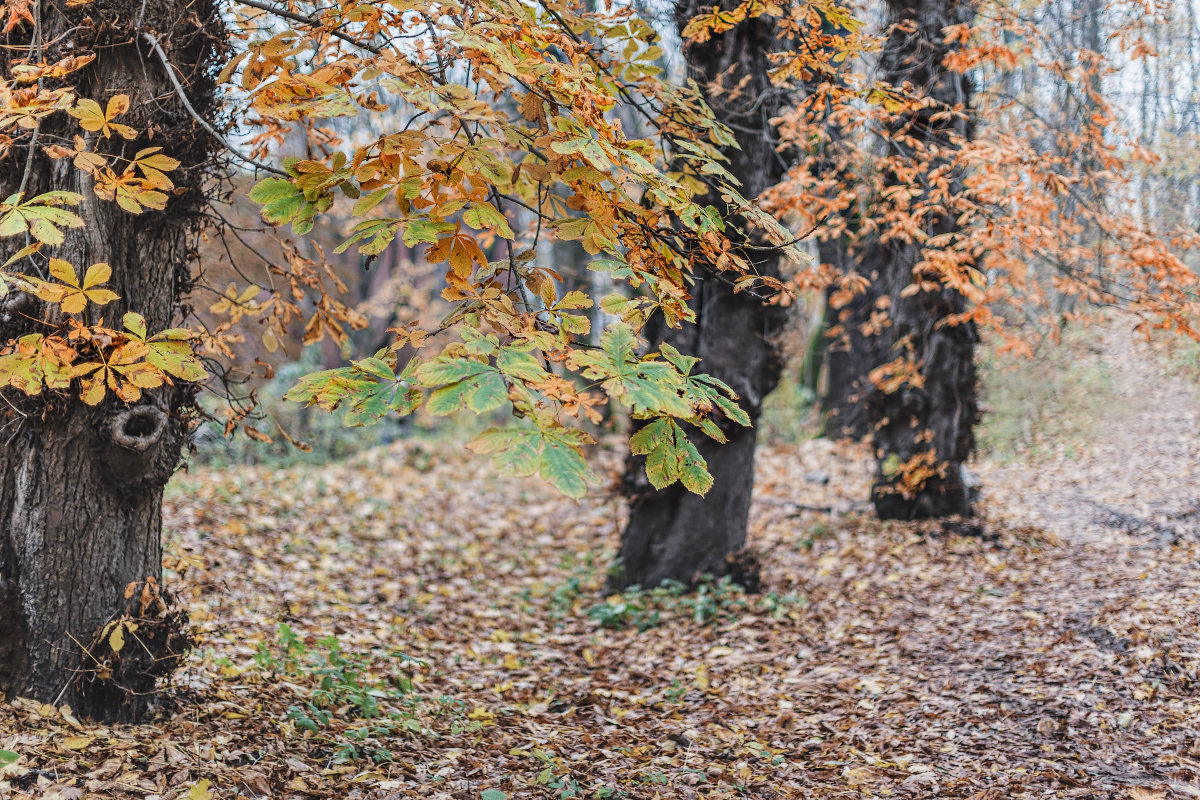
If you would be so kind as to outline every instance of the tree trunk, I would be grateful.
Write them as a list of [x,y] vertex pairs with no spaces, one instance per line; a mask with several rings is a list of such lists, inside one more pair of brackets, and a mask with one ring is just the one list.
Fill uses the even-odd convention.
[[[646,481],[640,459],[629,459],[624,487],[631,499],[630,520],[623,534],[619,569],[610,582],[614,589],[636,584],[651,588],[668,579],[691,585],[699,575],[732,575],[735,579],[752,583],[754,570],[731,557],[745,545],[754,473],[755,429],[722,424],[729,441],[722,445],[700,434],[692,437],[715,480],[707,496],[696,496],[677,486],[655,492]],[[785,172],[770,119],[779,113],[787,94],[768,82],[769,54],[783,48],[771,19],[762,17],[744,22],[706,42],[684,45],[690,75],[701,85],[719,120],[734,130],[741,149],[728,152],[730,172],[741,182],[745,196],[752,198],[779,181]],[[775,338],[787,321],[786,309],[764,303],[747,292],[734,294],[728,276],[709,270],[698,274],[691,301],[697,320],[667,333],[665,339],[685,353],[702,358],[698,368],[726,382],[739,396],[741,405],[755,423],[760,415],[764,397],[778,384],[782,363]],[[779,277],[779,257],[770,251],[757,251],[753,263],[759,275]],[[697,0],[682,0],[675,6],[676,21],[680,30],[696,14],[710,8]],[[722,6],[728,10],[738,5],[728,0]],[[708,201],[720,207],[720,199],[712,196]]]
[[[878,272],[864,275],[870,282],[863,290],[843,302],[835,288],[826,291],[823,333],[825,340],[825,389],[820,400],[825,414],[823,433],[829,438],[865,440],[872,431],[866,404],[872,388],[868,376],[872,370],[890,360],[887,339],[879,333],[864,329],[877,309],[876,302],[881,295]],[[820,242],[819,250],[822,263],[831,265],[842,275],[861,270],[843,241]]]
[[[978,415],[974,350],[978,337],[973,323],[947,324],[947,317],[964,312],[966,303],[959,293],[941,285],[937,271],[922,265],[926,257],[920,244],[897,237],[885,242],[875,240],[865,245],[863,262],[875,268],[891,301],[890,358],[904,357],[919,370],[920,378],[888,393],[875,388],[867,402],[879,461],[871,496],[879,517],[908,519],[970,513],[971,500],[961,466],[974,448],[974,426]],[[937,105],[904,116],[893,125],[893,133],[917,137],[928,151],[923,157],[932,169],[949,163],[957,143],[971,136],[970,122],[957,115],[936,116],[944,108],[970,109],[972,86],[967,76],[946,69],[942,63],[950,48],[941,32],[947,26],[971,20],[972,3],[958,0],[889,0],[892,28],[880,61],[884,79],[896,86],[909,82]],[[924,231],[931,237],[956,232],[955,211],[945,209],[925,216]],[[908,478],[915,468],[927,468],[934,473],[916,487]],[[921,285],[939,287],[911,292],[913,282],[923,279]],[[952,175],[952,188],[961,189],[961,176]],[[899,152],[895,139],[890,139],[891,156]]]
[[[824,435],[831,438],[865,440],[872,431],[866,405],[871,386],[868,376],[873,369],[889,361],[887,342],[871,326],[880,312],[877,302],[882,295],[878,272],[866,270],[855,242],[861,237],[861,210],[855,200],[838,213],[844,226],[835,238],[819,238],[817,247],[820,261],[840,276],[859,275],[869,283],[858,292],[849,295],[835,284],[826,290],[821,339],[824,346],[824,391],[820,394]],[[835,151],[848,138],[825,110],[819,118],[824,139],[819,156],[809,168],[818,181],[832,182],[831,201],[862,179],[844,166]],[[845,34],[849,32],[825,18],[823,26],[829,34]],[[805,88],[813,93],[820,92],[824,78],[810,82]]]
[[[192,388],[178,384],[147,393],[136,405],[126,405],[111,394],[95,409],[84,405],[74,391],[31,397],[5,389],[0,414],[5,447],[0,452],[0,692],[70,705],[79,713],[107,720],[134,718],[158,680],[176,665],[187,644],[180,613],[168,612],[156,590],[161,574],[161,494],[188,437]],[[192,235],[197,228],[213,141],[181,103],[160,59],[143,34],[151,34],[172,61],[197,113],[207,114],[213,106],[213,69],[223,30],[216,6],[208,0],[102,0],[76,8],[63,0],[41,0],[39,33],[20,26],[0,53],[0,72],[7,74],[12,60],[27,55],[23,47],[44,41],[42,60],[51,63],[78,53],[96,53],[96,61],[70,77],[77,95],[105,104],[115,94],[128,94],[132,109],[118,120],[138,130],[135,140],[88,138],[96,151],[128,154],[156,145],[182,163],[171,175],[177,188],[163,212],[148,210],[136,216],[94,195],[91,177],[63,160],[49,161],[41,146],[82,133],[75,120],[61,113],[43,120],[32,159],[26,162],[31,143],[27,132],[0,163],[0,197],[19,191],[24,176],[26,199],[51,190],[78,192],[84,199],[79,212],[87,227],[66,231],[67,242],[15,265],[27,273],[40,275],[46,254],[67,260],[79,270],[104,261],[114,270],[108,285],[121,299],[89,311],[90,321],[118,325],[127,310],[143,314],[152,333],[179,322],[181,298],[191,284]],[[22,295],[9,298],[9,313],[0,315],[0,345],[38,329],[44,313],[39,300]],[[113,648],[104,626],[126,614],[139,617],[137,631],[126,629],[129,646]],[[0,241],[0,262],[26,242]]]

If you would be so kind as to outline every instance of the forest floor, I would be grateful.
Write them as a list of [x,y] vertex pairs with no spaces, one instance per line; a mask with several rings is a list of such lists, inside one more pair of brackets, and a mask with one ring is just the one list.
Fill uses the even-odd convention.
[[[620,503],[601,492],[579,504],[550,496],[537,483],[496,479],[482,460],[410,441],[321,468],[202,470],[180,475],[168,495],[168,565],[198,628],[198,646],[167,698],[162,718],[140,726],[94,726],[50,706],[21,701],[0,708],[0,746],[21,756],[0,771],[0,797],[397,799],[402,798],[1049,798],[1200,798],[1200,436],[1195,391],[1142,348],[1115,340],[1107,350],[1120,390],[1089,451],[1071,457],[1065,451],[977,464],[986,488],[982,516],[965,525],[879,523],[862,506],[870,470],[862,451],[819,440],[765,449],[760,460],[750,543],[764,563],[764,594],[749,596],[718,582],[691,596],[662,591],[604,598],[599,590],[621,526]],[[615,477],[618,460],[610,454],[598,463]]]

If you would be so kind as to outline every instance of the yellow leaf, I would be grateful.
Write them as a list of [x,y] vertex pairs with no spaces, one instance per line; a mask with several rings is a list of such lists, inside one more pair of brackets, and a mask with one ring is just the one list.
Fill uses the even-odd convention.
[[100,132],[103,137],[109,137],[115,132],[127,139],[134,139],[138,132],[130,126],[114,123],[112,119],[128,110],[130,102],[127,95],[119,94],[109,99],[106,110],[102,110],[96,101],[89,99],[80,99],[74,108],[68,109],[68,113],[78,119],[85,130]]
[[68,262],[62,259],[53,258],[49,260],[49,271],[52,276],[61,282],[70,286],[77,288],[79,287],[77,275],[74,267]]
[[87,304],[86,296],[81,292],[74,292],[65,296],[61,302],[61,308],[64,313],[72,314],[81,313]]
[[82,285],[82,289],[87,289],[100,284],[107,282],[111,276],[112,270],[110,266],[106,263],[100,262],[93,265],[87,269]]
[[36,253],[42,246],[43,242],[34,242],[18,251],[5,262],[3,266],[7,267],[17,261],[25,257]]
[[73,159],[73,164],[79,169],[89,174],[92,174],[103,168],[107,167],[108,163],[104,157],[95,153],[80,150]]
[[74,108],[68,109],[68,113],[80,120],[80,124],[85,130],[96,131],[101,129],[106,122],[103,112],[98,103],[93,100],[84,98],[79,100]]
[[477,707],[467,715],[469,719],[479,721],[484,724],[489,724],[495,719],[495,715],[482,707]]
[[860,767],[854,768],[846,767],[843,771],[842,776],[850,786],[859,786],[871,780],[875,777],[875,771],[870,767]]
[[129,96],[122,94],[117,94],[110,98],[107,105],[106,113],[106,117],[110,119],[123,113],[128,110],[130,103]]
[[62,741],[62,746],[68,749],[75,750],[84,750],[93,742],[93,737],[71,737]]
[[99,305],[104,305],[114,300],[119,299],[119,295],[107,289],[93,289],[84,293],[90,302]]
[[123,623],[117,623],[109,637],[109,644],[111,649],[114,653],[120,651],[124,645],[124,627]]
[[696,685],[700,688],[705,690],[709,688],[710,684],[707,672],[707,667],[705,664],[701,664],[696,671]]
[[73,727],[78,730],[83,730],[83,725],[73,714],[72,710],[69,705],[64,705],[59,708],[59,712],[63,720]]
[[208,780],[201,780],[192,787],[186,796],[187,800],[211,800],[213,795],[209,788],[212,783]]

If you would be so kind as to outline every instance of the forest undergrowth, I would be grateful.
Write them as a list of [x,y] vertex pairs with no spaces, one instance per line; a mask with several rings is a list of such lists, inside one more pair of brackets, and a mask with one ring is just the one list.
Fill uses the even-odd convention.
[[[1140,402],[1102,426],[1086,457],[1064,453],[978,464],[988,490],[981,518],[947,523],[879,523],[862,503],[871,474],[863,452],[817,439],[763,451],[750,542],[763,564],[762,593],[751,595],[719,580],[686,595],[676,587],[604,597],[601,590],[623,519],[620,504],[600,491],[580,503],[551,497],[535,483],[491,478],[487,463],[459,451],[403,441],[324,467],[198,469],[178,476],[169,494],[167,580],[193,615],[199,645],[163,700],[161,717],[139,726],[95,726],[62,708],[19,700],[0,708],[0,797],[185,799],[246,798],[802,798],[1200,798],[1200,547],[1187,515],[1200,506],[1193,466],[1199,441],[1191,386],[1118,343],[1106,351],[1118,390],[1139,391]],[[596,463],[615,479],[620,460],[611,452]]]

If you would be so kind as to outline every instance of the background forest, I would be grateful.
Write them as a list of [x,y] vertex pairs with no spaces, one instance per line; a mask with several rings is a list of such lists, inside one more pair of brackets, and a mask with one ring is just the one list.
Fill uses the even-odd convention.
[[739,0],[618,3],[566,0],[0,0],[0,593],[0,798],[808,798],[1200,798],[1200,415],[1200,11],[1195,0]]

